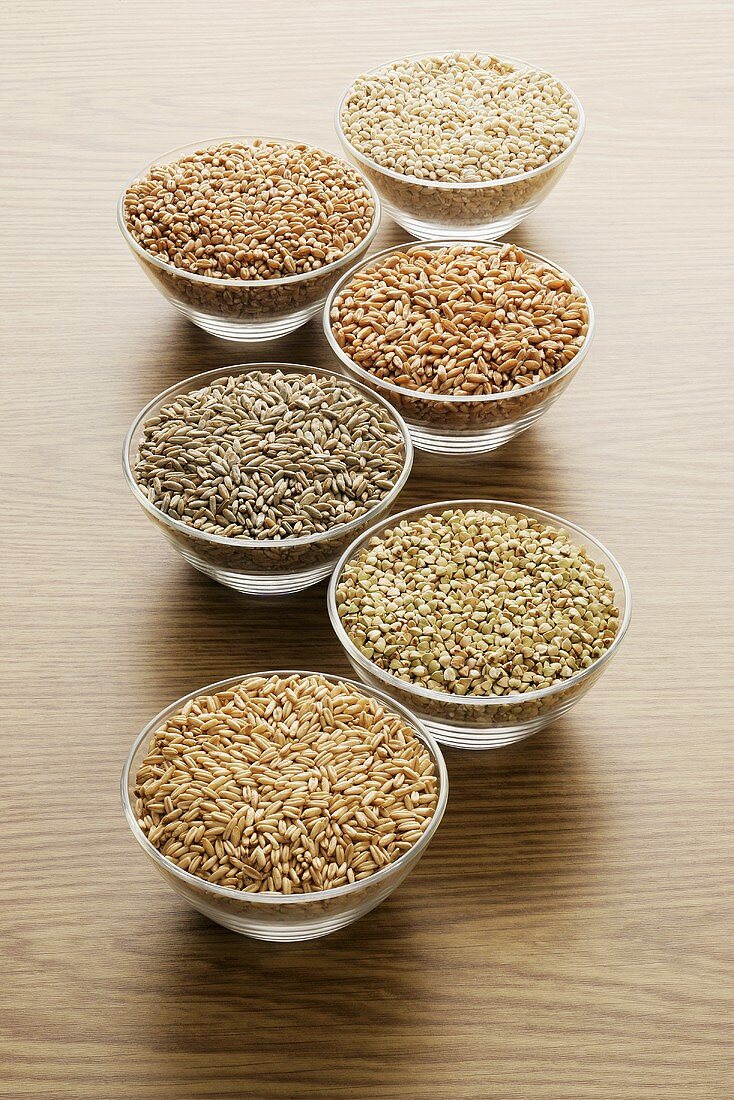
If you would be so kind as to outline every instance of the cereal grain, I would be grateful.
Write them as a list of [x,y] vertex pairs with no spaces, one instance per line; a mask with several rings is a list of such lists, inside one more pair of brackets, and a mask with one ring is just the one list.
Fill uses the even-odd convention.
[[311,893],[366,879],[404,854],[420,839],[434,815],[438,799],[438,776],[429,750],[402,718],[350,684],[332,683],[319,675],[254,675],[235,687],[189,701],[156,731],[136,777],[133,801],[139,827],[161,854],[191,875],[226,888],[247,892]]
[[332,155],[307,145],[256,139],[252,143],[224,142],[184,154],[174,161],[151,168],[146,176],[130,185],[123,200],[127,229],[146,252],[180,270],[218,280],[270,280],[314,272],[347,255],[369,233],[375,214],[373,197],[356,170]]
[[199,531],[234,539],[278,540],[309,537],[362,516],[389,494],[405,466],[405,443],[397,424],[386,408],[340,377],[281,371],[253,371],[225,376],[189,393],[178,394],[145,422],[132,474],[140,488],[157,510]]
[[463,696],[501,696],[526,693],[561,683],[599,659],[612,643],[620,625],[614,590],[604,568],[564,533],[541,519],[494,510],[456,508],[404,520],[372,538],[367,546],[344,567],[336,592],[337,610],[347,635],[366,657],[399,680],[433,690]]
[[578,353],[588,333],[589,310],[587,301],[568,276],[544,261],[526,254],[516,245],[488,246],[462,244],[436,248],[420,246],[396,250],[357,271],[334,299],[329,318],[336,342],[358,366],[384,380],[411,390],[450,395],[476,396],[521,390],[563,369]]
[[390,171],[422,181],[473,183],[512,178],[550,164],[569,147],[578,128],[578,115],[573,97],[561,83],[546,72],[529,67],[521,68],[492,56],[456,52],[417,59],[403,58],[355,81],[342,107],[341,122],[345,135],[357,151]]

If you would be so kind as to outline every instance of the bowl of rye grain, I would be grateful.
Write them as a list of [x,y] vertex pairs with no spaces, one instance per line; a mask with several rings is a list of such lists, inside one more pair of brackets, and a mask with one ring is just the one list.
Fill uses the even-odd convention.
[[193,144],[165,153],[136,174],[123,189],[118,202],[118,225],[137,262],[167,300],[197,326],[221,338],[237,341],[263,340],[283,336],[318,314],[328,291],[344,267],[365,253],[379,228],[380,204],[374,189],[358,170],[327,151],[296,141],[247,137]]
[[578,372],[587,355],[594,330],[594,315],[590,299],[579,283],[560,266],[534,252],[506,242],[438,241],[399,244],[362,260],[341,277],[326,300],[323,317],[325,334],[332,351],[349,373],[389,401],[404,418],[416,448],[436,453],[469,454],[495,450],[534,424],[561,395]]
[[121,793],[124,812],[135,841],[170,887],[206,917],[236,932],[262,940],[295,941],[321,937],[354,922],[389,896],[416,866],[440,824],[448,796],[448,779],[443,757],[434,739],[402,705],[395,703],[378,690],[319,672],[257,672],[233,678],[193,691],[169,706],[148,723],[136,740],[122,770]]
[[123,470],[132,494],[149,519],[190,565],[222,584],[250,595],[289,594],[327,578],[346,545],[392,506],[408,478],[414,457],[410,436],[398,413],[382,398],[360,384],[332,372],[297,364],[256,362],[209,371],[177,383],[153,399],[136,417],[123,444]]
[[595,537],[569,521],[539,509],[498,500],[458,500],[427,504],[383,519],[348,547],[333,573],[328,594],[328,611],[334,631],[359,679],[408,707],[442,744],[465,749],[490,749],[523,740],[566,713],[591,689],[616,655],[630,623],[631,599],[628,582],[616,559]]
[[584,115],[578,98],[565,83],[543,70],[518,60],[473,52],[455,51],[436,55],[410,55],[382,65],[355,79],[342,97],[336,111],[335,126],[343,148],[375,186],[389,215],[414,236],[423,239],[465,237],[488,240],[504,235],[534,210],[557,184],[578,149],[584,130]]

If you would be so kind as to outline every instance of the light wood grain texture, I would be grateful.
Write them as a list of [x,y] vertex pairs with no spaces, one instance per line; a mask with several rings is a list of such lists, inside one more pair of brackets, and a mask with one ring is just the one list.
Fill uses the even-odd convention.
[[[3,23],[2,298],[4,663],[2,791],[3,827],[2,1096],[117,1100],[242,1097],[474,1098],[658,1100],[731,1097],[731,617],[731,241],[726,219],[734,159],[726,125],[731,96],[732,21],[726,3],[450,2],[192,2],[5,3]],[[326,618],[324,585],[289,600],[250,602],[202,578],[175,557],[130,499],[118,465],[123,434],[139,407],[162,388],[195,372],[258,357],[332,364],[317,322],[272,346],[243,349],[208,338],[170,310],[133,262],[115,228],[114,205],[121,182],[158,152],[200,138],[252,132],[301,138],[337,149],[330,116],[350,76],[389,57],[460,42],[532,59],[568,79],[587,108],[588,130],[577,159],[550,199],[513,236],[573,271],[592,295],[599,319],[595,348],[571,389],[538,426],[496,454],[466,462],[418,457],[402,506],[454,496],[496,496],[538,504],[591,528],[621,558],[632,584],[635,604],[631,633],[604,679],[569,717],[516,748],[479,755],[447,752],[452,792],[444,824],[416,873],[389,902],[343,933],[304,946],[268,946],[231,935],[188,910],[152,872],[128,834],[118,802],[118,772],[133,737],[153,713],[190,688],[254,668],[296,667],[348,672]],[[406,236],[385,224],[381,247]]]

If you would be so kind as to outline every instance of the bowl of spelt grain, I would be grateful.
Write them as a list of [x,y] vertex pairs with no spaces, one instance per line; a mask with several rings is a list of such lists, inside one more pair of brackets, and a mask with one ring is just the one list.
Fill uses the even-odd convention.
[[418,239],[461,236],[490,240],[503,235],[530,214],[557,184],[578,149],[584,130],[584,114],[578,98],[565,83],[543,70],[516,59],[472,52],[455,51],[436,55],[410,55],[383,64],[355,79],[344,93],[336,109],[335,126],[343,148],[375,186],[388,213]]
[[362,682],[380,689],[412,711],[440,743],[462,749],[491,749],[525,739],[566,713],[592,688],[617,653],[630,623],[631,597],[628,581],[618,562],[599,540],[568,520],[534,507],[497,500],[458,500],[427,504],[383,519],[348,547],[334,571],[327,596],[330,621],[347,657]]
[[326,579],[349,542],[393,506],[410,473],[414,454],[408,429],[391,405],[368,388],[333,372],[300,364],[254,362],[202,373],[177,383],[153,399],[134,419],[123,446],[123,470],[132,494],[148,518],[190,565],[218,582],[248,595],[287,595]]
[[534,424],[564,392],[578,372],[587,356],[595,325],[591,300],[578,282],[559,265],[527,249],[502,241],[439,240],[398,245],[361,260],[341,277],[328,296],[323,313],[324,333],[334,354],[350,375],[387,399],[405,420],[417,449],[446,454],[471,454],[495,450]]
[[288,942],[324,936],[356,921],[388,897],[417,865],[441,822],[448,796],[448,775],[437,742],[408,711],[378,690],[335,676],[308,672],[278,671],[246,674],[201,688],[172,703],[144,727],[127,757],[120,782],[123,809],[134,839],[170,887],[206,917],[236,932],[264,940]]
[[241,137],[193,144],[165,153],[142,169],[125,186],[118,201],[117,220],[123,236],[139,265],[169,303],[200,328],[223,339],[246,342],[279,337],[299,327],[319,312],[327,292],[344,267],[365,253],[378,230],[381,204],[373,187],[360,170],[328,152],[302,142],[256,137]]

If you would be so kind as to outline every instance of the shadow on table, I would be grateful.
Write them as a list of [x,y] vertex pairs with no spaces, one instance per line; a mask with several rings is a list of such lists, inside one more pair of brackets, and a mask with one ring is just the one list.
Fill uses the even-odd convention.
[[501,908],[506,919],[537,904],[544,914],[574,904],[584,883],[594,878],[599,840],[605,828],[605,803],[590,758],[591,750],[583,744],[583,703],[577,713],[508,748],[471,754],[449,749],[445,750],[451,785],[448,811],[436,839],[447,853],[454,850],[463,853],[458,867],[442,875],[445,891],[460,900],[469,880],[481,892],[489,909]]
[[535,906],[546,918],[577,903],[581,883],[594,880],[598,844],[605,827],[604,798],[591,779],[586,753],[572,733],[568,719],[526,741],[505,749],[476,753],[444,749],[450,780],[449,802],[442,824],[417,869],[390,898],[358,922],[330,936],[298,944],[269,944],[231,933],[183,906],[175,919],[182,982],[189,981],[189,966],[206,967],[207,978],[236,977],[239,967],[269,980],[285,971],[307,987],[315,973],[325,974],[336,964],[367,974],[376,957],[394,959],[429,941],[441,942],[443,924],[488,932],[496,919],[502,924],[520,910],[527,915]]
[[[436,1037],[432,1055],[454,1056],[440,1041],[442,1012],[457,1008],[452,996],[455,969],[483,966],[482,982],[502,983],[505,960],[521,956],[525,937],[557,936],[565,918],[576,915],[601,872],[598,852],[605,827],[605,805],[583,737],[584,703],[574,714],[525,742],[506,749],[475,754],[446,750],[451,790],[445,819],[420,865],[392,897],[357,923],[325,939],[289,945],[260,943],[218,928],[171,897],[160,882],[160,917],[140,915],[140,940],[125,942],[145,974],[144,1026],[156,1035],[160,1064],[170,1067],[171,1095],[215,1095],[203,1088],[210,1065],[219,1080],[248,1081],[247,1096],[297,1095],[307,1073],[341,1070],[366,1094],[365,1075],[388,1062],[396,1080],[408,1080],[415,1051],[392,1040],[410,1034],[413,1023]],[[162,705],[186,691],[241,672],[266,668],[301,668],[351,674],[325,614],[325,583],[291,597],[263,601],[239,596],[194,572],[170,553],[167,570],[148,585],[152,598],[140,620],[134,651],[150,657],[141,673]],[[419,454],[398,508],[434,500],[484,496],[516,500],[573,516],[574,483],[566,450],[541,423],[497,452],[464,460]],[[151,354],[158,391],[189,374],[235,363],[270,359],[332,365],[322,346],[318,320],[272,345],[226,345],[173,318],[170,330]],[[165,609],[166,633],[161,638],[160,614]],[[267,1078],[268,1093],[252,1081]]]
[[[566,505],[572,510],[574,483],[573,469],[569,470],[569,446],[566,438],[546,429],[542,421],[496,451],[468,457],[432,455],[416,451],[413,472],[396,505],[396,510],[435,500],[481,497],[509,499],[563,513]],[[330,352],[323,336],[320,317],[314,318],[300,329],[278,340],[250,344],[221,341],[197,328],[183,318],[172,315],[151,340],[149,351],[139,369],[151,378],[150,397],[189,376],[239,363],[253,363],[270,361],[304,363],[338,371],[340,366]],[[572,387],[561,398],[559,405],[574,399]],[[556,411],[552,409],[548,415],[550,421]]]
[[[351,1075],[366,1097],[371,1085],[409,1080],[416,1050],[404,1040],[412,1034],[422,1049],[450,1064],[461,1019],[471,1020],[472,1004],[456,1005],[455,986],[506,995],[528,941],[546,940],[551,951],[572,926],[567,920],[583,903],[583,881],[594,876],[594,853],[605,812],[591,782],[587,755],[566,721],[519,746],[481,755],[447,751],[451,790],[445,820],[417,870],[392,897],[357,923],[329,937],[300,944],[262,944],[219,928],[165,895],[165,907],[152,935],[145,934],[146,917],[140,914],[141,938],[130,949],[140,952],[146,995],[138,1011],[150,1016],[141,1023],[156,1036],[157,1060],[170,1076],[172,1095],[210,1096],[203,1086],[208,1068],[216,1067],[216,1083],[233,1082],[233,1095],[274,1096],[321,1095],[322,1083],[338,1081],[346,1096]],[[491,1015],[499,1027],[502,1009]]]
[[150,335],[144,360],[139,363],[139,372],[152,380],[151,397],[173,384],[192,375],[239,363],[280,362],[308,363],[326,369],[338,370],[338,363],[330,351],[323,335],[321,316],[317,315],[301,328],[278,339],[248,343],[222,340],[207,333],[173,311],[169,311],[164,322]]

